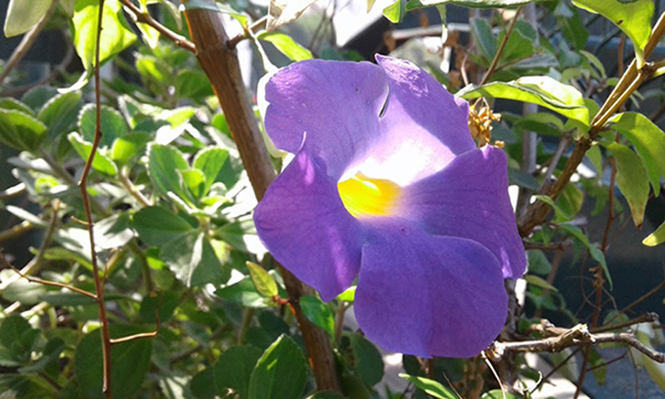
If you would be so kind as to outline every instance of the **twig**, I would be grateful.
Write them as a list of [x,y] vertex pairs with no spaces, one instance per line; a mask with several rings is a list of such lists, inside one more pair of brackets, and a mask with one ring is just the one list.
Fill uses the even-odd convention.
[[253,23],[249,26],[244,28],[243,32],[228,40],[227,45],[229,49],[234,49],[239,42],[250,37],[252,32],[256,32],[261,29],[265,28],[267,21],[268,17],[264,16]]
[[[228,47],[227,35],[219,14],[208,10],[194,9],[184,11],[193,42],[197,47],[197,58],[210,80],[230,127],[231,132],[257,198],[261,199],[268,186],[276,176],[272,163],[262,138],[252,107],[251,102],[243,85],[237,54],[234,50]],[[313,291],[280,265],[280,270],[305,343],[317,384],[318,390],[330,390],[341,392],[341,386],[336,370],[335,361],[330,340],[326,332],[312,324],[303,313],[298,303],[299,297]]]
[[172,31],[153,18],[152,17],[147,10],[143,11],[136,6],[131,0],[120,0],[125,7],[130,10],[134,17],[136,22],[145,24],[150,26],[159,32],[163,36],[174,42],[178,46],[191,52],[196,54],[196,45],[183,36]]
[[52,0],[51,5],[39,22],[28,31],[23,38],[6,63],[0,75],[0,85],[8,77],[10,73],[18,64],[28,52],[42,31],[49,21],[56,8],[58,2],[56,0]]
[[616,330],[627,327],[629,327],[636,324],[657,322],[659,319],[659,314],[652,312],[648,312],[634,319],[621,323],[613,325],[608,325],[598,328],[590,330],[594,333],[597,333]]
[[131,181],[126,174],[122,172],[118,174],[118,178],[120,182],[127,191],[129,193],[144,207],[150,207],[151,203],[138,189]]
[[552,337],[539,340],[534,340],[515,342],[496,342],[490,347],[493,351],[493,355],[499,360],[505,353],[513,351],[524,352],[558,352],[566,348],[573,346],[606,343],[621,343],[626,344],[638,350],[650,358],[660,363],[665,363],[665,354],[647,347],[637,340],[634,334],[625,332],[617,333],[602,333],[594,334],[590,333],[586,325],[581,324],[564,331],[559,335]]
[[518,19],[519,14],[521,13],[522,7],[519,7],[516,11],[514,16],[498,49],[487,71],[480,82],[479,86],[483,86],[488,82],[492,75],[495,71],[497,67],[498,63],[507,44]]
[[90,246],[92,270],[96,293],[95,297],[98,304],[101,327],[103,370],[103,379],[102,390],[107,399],[112,399],[111,384],[111,340],[104,298],[103,284],[100,279],[100,273],[95,250],[94,229],[90,200],[87,190],[87,179],[89,174],[98,148],[102,137],[101,124],[101,98],[100,57],[101,37],[103,16],[104,0],[100,0],[96,38],[94,72],[95,91],[96,117],[95,133],[90,154],[84,167],[81,178],[78,184],[82,195],[84,210],[88,224],[88,231]]
[[95,300],[97,299],[95,295],[91,293],[73,286],[66,284],[45,280],[31,277],[22,273],[19,269],[9,263],[6,259],[3,251],[0,248],[0,264],[5,268],[10,268],[21,277],[24,278],[30,282],[61,288],[64,288],[86,296]]

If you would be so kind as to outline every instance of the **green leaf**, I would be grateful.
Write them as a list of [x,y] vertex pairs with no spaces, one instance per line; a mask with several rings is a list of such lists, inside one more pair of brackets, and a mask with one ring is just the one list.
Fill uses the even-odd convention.
[[189,287],[194,286],[199,286],[211,283],[219,283],[228,280],[230,272],[228,269],[223,267],[212,246],[208,238],[202,233],[191,233],[169,242],[162,249],[160,253],[160,257],[174,273],[179,280]]
[[38,150],[41,143],[46,136],[47,126],[32,116],[19,110],[12,110],[0,109],[0,142],[19,150],[29,151],[34,152]]
[[535,275],[525,275],[524,278],[527,282],[528,283],[537,287],[550,290],[553,291],[558,291],[558,289],[540,277]]
[[647,246],[655,246],[665,242],[665,223],[663,223],[651,234],[644,239],[642,243]]
[[121,164],[126,164],[133,158],[143,153],[146,146],[150,140],[150,136],[148,134],[141,132],[133,132],[135,133],[130,133],[123,137],[120,137],[115,140],[111,149],[111,159]]
[[253,308],[264,308],[269,305],[269,301],[258,292],[251,278],[247,277],[236,283],[219,289],[214,293],[218,296],[232,302],[238,303],[244,307]]
[[240,251],[257,254],[266,252],[266,250],[263,246],[260,241],[252,218],[245,218],[232,223],[228,223],[219,228],[214,231],[216,237],[222,240],[236,249]]
[[[99,0],[77,0],[72,20],[73,39],[76,50],[86,70],[92,70],[95,55],[96,43],[96,37],[98,25]],[[120,2],[116,0],[106,0],[104,6],[102,20],[102,30],[100,48],[100,64],[101,64],[131,45],[137,38],[129,26],[124,16]]]
[[538,200],[542,201],[548,204],[555,212],[557,222],[565,222],[569,221],[573,218],[569,215],[554,202],[550,197],[542,195],[534,195],[533,197]]
[[162,291],[155,295],[146,295],[141,302],[140,313],[141,319],[146,323],[156,323],[156,316],[158,316],[160,323],[165,323],[171,318],[180,301],[180,294],[173,291]]
[[331,391],[319,391],[307,397],[306,399],[347,399],[346,397],[341,395],[338,393]]
[[[113,161],[107,156],[97,151],[92,163],[92,168],[101,172],[109,176],[113,176],[117,175],[118,171],[117,167]],[[92,144],[86,141],[76,132],[72,132],[68,136],[69,141],[81,158],[86,162],[92,152]]]
[[219,12],[221,13],[228,14],[240,22],[243,27],[247,26],[248,21],[247,17],[238,12],[228,5],[212,0],[189,0],[181,5],[184,6],[184,10],[201,9]]
[[183,70],[177,73],[174,84],[176,89],[176,94],[178,98],[185,99],[201,100],[205,97],[214,95],[211,84],[207,77],[203,72],[192,70]]
[[23,0],[10,0],[7,11],[4,28],[4,34],[7,38],[22,34],[26,32],[40,21],[44,17],[54,0],[33,0],[29,1]]
[[639,228],[642,226],[646,206],[650,192],[649,183],[645,169],[640,161],[640,157],[628,147],[618,143],[612,142],[605,147],[614,155],[616,163],[616,183],[628,202],[635,225]]
[[179,171],[182,178],[184,185],[188,190],[192,197],[199,199],[203,196],[205,184],[205,177],[202,171],[195,169],[189,169],[187,170]]
[[168,210],[158,207],[147,207],[142,209],[133,216],[131,225],[137,232],[141,240],[151,245],[159,246],[163,246],[172,241],[176,241],[181,239],[186,235],[194,231],[194,228],[186,221]]
[[181,181],[181,177],[178,171],[185,171],[189,169],[189,166],[183,155],[174,147],[154,143],[149,146],[148,153],[148,173],[158,191],[165,196],[170,192],[174,193],[179,198],[187,203],[191,204],[190,198],[187,192],[182,188]]
[[399,374],[399,376],[411,382],[418,388],[422,390],[426,393],[436,398],[443,399],[457,399],[457,396],[454,392],[440,384],[439,382],[422,377],[414,376],[406,374]]
[[[136,339],[126,342],[113,345],[111,351],[111,388],[114,398],[129,398],[138,392],[145,380],[150,363],[150,358],[152,350],[152,339]],[[77,346],[74,358],[75,372],[79,390],[83,398],[103,398],[102,389],[102,372],[103,367],[100,334],[98,329],[87,334]],[[136,326],[110,325],[111,338],[117,338],[147,331],[144,329]]]
[[496,390],[489,391],[482,395],[481,399],[522,399],[522,396],[518,396],[509,392],[503,392],[503,391],[499,389],[494,389]]
[[218,147],[208,147],[197,153],[197,154],[193,162],[193,167],[202,171],[205,177],[205,185],[203,189],[203,195],[208,193],[213,183],[221,181],[221,175],[224,165],[227,161],[229,156],[228,150]]
[[574,216],[581,212],[584,200],[584,193],[576,184],[572,183],[566,185],[557,199],[557,204],[563,212],[564,212],[568,215]]
[[643,50],[651,34],[651,21],[654,11],[654,4],[653,0],[573,0],[573,4],[588,11],[600,14],[611,21],[621,29],[632,41],[636,50],[636,55],[639,67],[643,66]]
[[383,9],[383,15],[390,21],[394,23],[400,23],[406,14],[406,9],[407,1],[403,0],[396,0],[395,2]]
[[545,275],[550,272],[552,267],[549,261],[543,251],[539,250],[527,250],[528,266],[528,271],[531,273],[536,273],[541,275]]
[[[117,138],[124,137],[127,133],[127,126],[121,114],[116,110],[102,104],[101,111],[101,126],[102,136],[100,146],[105,147],[110,147]],[[82,135],[85,140],[91,142],[94,140],[96,125],[96,108],[95,104],[87,104],[80,112],[78,124]]]
[[567,117],[580,122],[588,127],[589,122],[589,111],[586,106],[582,94],[572,86],[561,83],[547,76],[528,76],[509,82],[495,82],[479,87],[471,84],[455,94],[468,100],[482,97],[501,98],[532,103],[545,107]]
[[339,294],[337,298],[338,300],[352,303],[354,302],[357,286],[352,286],[350,287],[340,294]]
[[587,247],[592,258],[600,264],[604,271],[607,280],[609,284],[610,290],[614,289],[612,280],[606,261],[604,254],[600,249],[591,243],[581,230],[577,227],[573,225],[567,224],[560,224],[559,227],[567,231],[571,234],[581,242]]
[[4,97],[0,99],[0,109],[9,110],[17,110],[25,113],[29,115],[34,116],[34,111],[26,104],[18,100],[11,97]]
[[6,366],[11,367],[20,366],[29,361],[34,346],[40,334],[39,330],[32,329],[29,323],[24,319],[17,315],[11,315],[2,321],[0,325],[0,349],[7,349],[4,351],[0,351],[0,366]]
[[38,115],[38,119],[44,123],[48,127],[47,132],[48,137],[52,139],[60,135],[71,131],[71,127],[76,123],[82,104],[81,100],[82,92],[75,91],[75,92],[62,93],[52,98],[45,104],[41,108]]
[[513,126],[528,131],[535,132],[542,135],[560,136],[564,128],[564,125],[560,118],[550,113],[545,113],[537,112],[535,113],[528,114],[516,121]]
[[276,283],[273,277],[264,269],[259,265],[255,263],[248,261],[247,260],[246,265],[249,271],[250,276],[258,292],[263,296],[267,298],[274,298],[278,293],[278,288]]
[[251,375],[248,392],[248,399],[300,399],[305,387],[307,376],[307,364],[301,351],[294,341],[286,335],[282,335],[266,350],[258,361]]
[[487,20],[483,18],[472,18],[470,21],[471,32],[482,54],[486,59],[487,63],[491,61],[496,53],[497,49],[496,44],[496,40],[493,34],[490,26]]
[[288,35],[278,32],[265,32],[257,36],[258,39],[272,43],[280,52],[293,61],[301,61],[313,58],[312,54],[309,50],[298,43]]
[[355,360],[355,368],[361,378],[367,385],[372,386],[376,385],[383,379],[385,366],[381,354],[371,342],[362,336],[355,334],[350,334],[349,337],[354,354]]
[[409,10],[424,7],[445,5],[446,4],[453,4],[457,6],[472,8],[513,8],[539,0],[411,0],[407,9]]
[[96,222],[94,225],[93,229],[95,237],[95,245],[103,250],[121,247],[125,245],[134,237],[134,233],[130,228],[130,219],[128,214],[123,212],[118,212],[109,217]]
[[331,338],[334,338],[334,318],[333,313],[329,306],[323,302],[320,298],[310,295],[305,295],[300,298],[299,302],[302,310],[306,317],[314,324],[318,326],[327,332]]
[[247,345],[242,346],[233,346],[222,353],[214,366],[203,371],[195,375],[192,380],[190,386],[193,394],[202,399],[212,399],[216,397],[225,398],[228,394],[228,390],[231,389],[239,394],[240,398],[247,398],[248,388],[252,372],[257,362],[261,356],[261,350],[253,346]]
[[631,142],[642,161],[656,196],[660,194],[660,188],[661,176],[665,176],[665,138],[665,133],[647,117],[642,114],[634,112],[625,112],[614,117],[609,121],[615,124],[611,126],[618,131]]

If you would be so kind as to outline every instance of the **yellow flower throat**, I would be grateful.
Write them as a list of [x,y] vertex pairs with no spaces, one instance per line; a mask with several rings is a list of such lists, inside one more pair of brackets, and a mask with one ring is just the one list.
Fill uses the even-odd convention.
[[350,214],[357,218],[365,216],[386,216],[392,214],[401,193],[401,187],[390,180],[370,178],[359,173],[353,177],[338,184],[338,190],[342,201],[345,207]]

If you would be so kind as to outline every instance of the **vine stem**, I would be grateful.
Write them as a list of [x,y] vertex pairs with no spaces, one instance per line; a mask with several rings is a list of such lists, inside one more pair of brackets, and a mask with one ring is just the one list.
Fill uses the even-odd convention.
[[[229,47],[228,37],[219,14],[213,11],[202,9],[191,9],[184,12],[191,37],[197,49],[197,57],[211,84],[229,124],[231,132],[257,198],[262,198],[268,186],[277,177],[259,129],[250,101],[243,83],[238,59],[236,51]],[[335,360],[330,339],[325,331],[315,326],[307,319],[299,305],[299,298],[313,291],[280,265],[279,267],[289,296],[289,301],[295,314],[310,360],[316,381],[318,390],[329,390],[341,392],[341,385],[336,371]]]
[[514,29],[519,16],[522,10],[522,7],[519,7],[516,11],[514,16],[510,23],[505,35],[487,71],[481,81],[479,85],[482,86],[486,84],[489,80],[495,71],[498,65],[501,56],[507,44]]
[[101,324],[101,329],[103,368],[103,386],[102,390],[107,399],[112,399],[111,382],[111,341],[108,318],[107,318],[104,298],[103,283],[100,278],[100,273],[95,249],[94,230],[90,199],[87,189],[87,179],[90,173],[91,167],[102,137],[101,124],[101,82],[99,69],[100,65],[100,53],[104,0],[100,0],[99,5],[98,22],[96,36],[95,58],[94,65],[95,99],[96,107],[96,119],[95,134],[90,154],[85,165],[78,185],[80,189],[83,201],[83,206],[87,221],[87,226],[91,251],[91,258],[92,270],[95,288],[95,296],[99,309],[99,316]]

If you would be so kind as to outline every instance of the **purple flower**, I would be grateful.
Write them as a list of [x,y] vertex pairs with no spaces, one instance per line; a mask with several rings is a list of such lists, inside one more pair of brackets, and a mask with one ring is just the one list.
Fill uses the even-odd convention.
[[477,150],[468,130],[468,103],[453,96],[430,76],[409,62],[377,56],[378,64],[313,60],[292,64],[273,75],[266,85],[265,98],[269,104],[265,117],[266,130],[277,148],[296,154],[293,160],[272,184],[253,214],[259,237],[277,260],[304,282],[316,288],[325,302],[334,298],[358,279],[354,307],[359,325],[369,338],[388,350],[421,356],[469,357],[477,354],[493,341],[502,329],[507,313],[507,298],[503,278],[518,278],[525,272],[526,260],[507,192],[507,166],[504,152],[492,146]]

